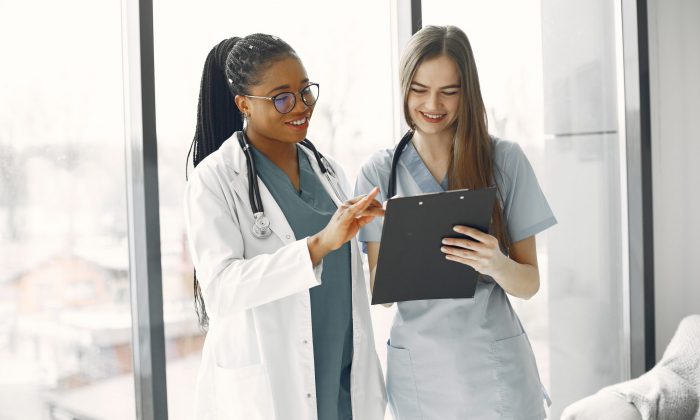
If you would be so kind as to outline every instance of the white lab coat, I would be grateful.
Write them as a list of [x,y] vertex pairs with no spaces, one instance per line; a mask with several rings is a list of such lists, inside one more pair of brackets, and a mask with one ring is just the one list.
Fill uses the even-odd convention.
[[[253,215],[249,199],[247,169],[245,157],[235,137],[231,137],[215,152],[202,161],[192,173],[185,191],[185,217],[190,250],[210,320],[209,328],[204,344],[195,393],[195,419],[288,420],[317,420],[314,362],[309,288],[320,285],[322,264],[313,268],[305,238],[296,239],[283,213],[262,181],[258,184],[265,212],[274,234],[264,240],[252,236]],[[383,420],[386,402],[384,382],[373,339],[366,284],[358,245],[354,238],[351,242],[352,274],[353,351],[351,378],[352,417],[357,420]],[[312,154],[302,147],[322,183],[336,204],[340,203],[326,177],[322,175]],[[349,198],[351,189],[340,167],[329,159],[338,176],[338,185]]]

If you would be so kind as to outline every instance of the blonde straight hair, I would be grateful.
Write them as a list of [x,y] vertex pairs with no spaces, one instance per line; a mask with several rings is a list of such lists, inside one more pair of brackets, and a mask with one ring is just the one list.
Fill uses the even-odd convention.
[[[444,55],[452,59],[459,71],[460,83],[460,97],[456,125],[455,136],[452,145],[452,157],[448,170],[449,189],[475,189],[484,188],[494,185],[493,143],[488,132],[487,116],[481,93],[477,70],[470,43],[465,33],[455,26],[427,26],[412,36],[408,42],[400,63],[400,82],[404,104],[404,115],[409,126],[415,129],[415,123],[411,120],[408,108],[408,99],[411,84],[417,69],[424,61]],[[492,231],[506,253],[510,247],[510,241],[507,234],[501,203],[497,199],[492,216]]]

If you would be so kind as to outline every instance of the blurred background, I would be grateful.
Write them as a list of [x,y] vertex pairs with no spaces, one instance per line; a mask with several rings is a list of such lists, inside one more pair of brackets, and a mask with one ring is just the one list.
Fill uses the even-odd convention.
[[[0,419],[136,419],[133,367],[125,139],[122,5],[118,0],[0,1],[0,348]],[[549,413],[556,419],[566,405],[606,385],[632,377],[630,327],[636,297],[630,293],[630,253],[630,215],[629,186],[641,180],[628,178],[629,92],[625,90],[625,65],[621,0],[566,1],[548,0],[416,0],[422,24],[457,25],[469,35],[476,59],[492,134],[518,142],[527,154],[559,223],[537,238],[542,287],[532,300],[511,299],[531,338],[542,378],[554,401]],[[296,49],[313,81],[321,84],[321,93],[308,135],[322,152],[336,157],[353,180],[363,162],[377,149],[392,147],[401,135],[401,105],[397,90],[397,60],[411,24],[402,18],[410,2],[398,0],[310,1],[294,4],[279,0],[260,2],[205,0],[197,2],[153,0],[153,15],[162,281],[169,419],[191,418],[194,384],[204,333],[198,327],[192,299],[192,267],[187,251],[182,212],[187,152],[194,133],[198,92],[204,60],[211,47],[225,38],[263,32],[280,36]],[[647,11],[650,110],[653,201],[653,261],[644,262],[654,268],[654,342],[658,359],[682,316],[700,312],[700,270],[694,260],[699,256],[700,175],[692,168],[700,154],[700,2],[647,0]],[[372,308],[377,350],[383,363],[393,309]]]

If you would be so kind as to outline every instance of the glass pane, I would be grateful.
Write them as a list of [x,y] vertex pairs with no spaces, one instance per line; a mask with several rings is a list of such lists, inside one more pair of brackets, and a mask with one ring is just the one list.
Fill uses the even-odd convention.
[[[169,416],[173,420],[189,418],[192,412],[195,377],[199,362],[202,336],[197,326],[192,297],[192,267],[188,257],[182,215],[182,196],[185,184],[185,158],[194,134],[199,87],[205,57],[215,44],[226,38],[260,32],[277,35],[289,43],[299,54],[312,81],[320,84],[321,92],[309,130],[309,137],[322,153],[335,157],[353,181],[360,166],[372,152],[394,144],[393,129],[391,55],[389,3],[366,0],[342,3],[316,0],[299,4],[277,0],[264,2],[239,2],[211,1],[195,3],[156,1],[154,9],[157,122],[158,126],[164,306],[167,352]],[[384,359],[387,331],[375,328],[380,359]],[[380,308],[379,324],[391,322],[391,312]],[[190,22],[195,26],[183,32],[183,22]]]
[[475,56],[492,134],[519,143],[532,164],[546,196],[559,222],[557,226],[537,236],[541,286],[539,293],[529,301],[510,298],[531,339],[543,383],[549,390],[554,403],[550,411],[552,418],[558,418],[566,405],[626,376],[623,319],[623,249],[621,209],[625,198],[620,186],[621,150],[624,140],[618,136],[616,69],[614,3],[602,1],[576,3],[551,0],[503,0],[488,2],[472,0],[457,3],[443,0],[424,0],[422,4],[424,25],[457,25],[470,39]]
[[3,64],[0,71],[0,260],[0,419],[41,419],[76,418],[123,419],[135,418],[131,347],[131,331],[124,153],[124,125],[121,49],[121,14],[119,1],[98,2],[71,0],[63,2],[3,2],[0,6],[0,37],[9,42],[3,42]]

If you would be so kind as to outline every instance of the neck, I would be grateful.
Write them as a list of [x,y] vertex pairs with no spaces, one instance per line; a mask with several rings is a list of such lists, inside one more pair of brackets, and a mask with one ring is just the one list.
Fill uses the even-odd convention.
[[248,139],[252,145],[280,168],[287,168],[291,165],[295,166],[297,162],[297,158],[296,143],[289,143],[273,139],[265,136],[255,131],[248,128],[245,132]]
[[246,134],[251,144],[262,153],[287,175],[294,188],[300,192],[300,178],[296,144],[295,142],[286,142],[270,138],[262,135],[251,129],[247,129]]
[[426,133],[416,129],[412,141],[417,151],[424,161],[430,161],[438,164],[443,163],[449,164],[451,157],[453,138],[454,140],[454,130],[444,130],[438,133]]

